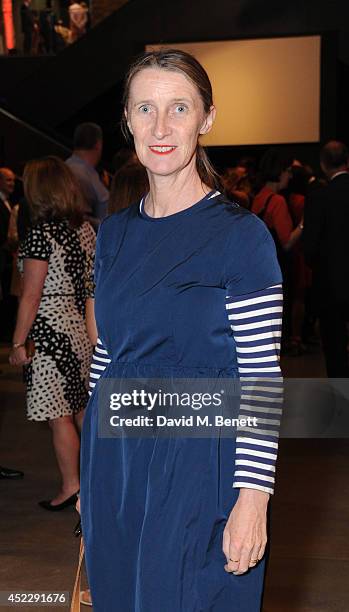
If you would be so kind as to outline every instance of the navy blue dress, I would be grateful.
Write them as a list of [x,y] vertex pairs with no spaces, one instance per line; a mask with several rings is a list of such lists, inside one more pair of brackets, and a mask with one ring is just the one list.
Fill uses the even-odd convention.
[[[85,541],[87,573],[95,612],[257,612],[260,608],[264,569],[264,560],[244,575],[236,576],[223,570],[226,560],[222,550],[222,537],[226,521],[237,499],[239,488],[233,488],[235,439],[197,439],[170,437],[106,439],[98,436],[98,386],[95,382],[85,417],[82,435],[81,476],[82,529]],[[102,223],[98,234],[95,270],[95,308],[98,331],[100,360],[108,362],[101,377],[156,378],[237,378],[239,374],[235,342],[225,307],[227,294],[241,296],[280,283],[281,279],[272,239],[262,222],[247,211],[224,201],[220,194],[211,192],[201,201],[178,213],[162,218],[150,218],[138,204],[111,216]]]

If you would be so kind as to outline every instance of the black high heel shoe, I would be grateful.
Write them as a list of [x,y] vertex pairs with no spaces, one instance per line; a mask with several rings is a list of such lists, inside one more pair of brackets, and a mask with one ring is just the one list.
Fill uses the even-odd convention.
[[62,502],[62,503],[54,505],[51,504],[51,501],[47,501],[45,500],[38,502],[38,505],[44,509],[50,511],[55,512],[60,511],[68,507],[76,504],[78,499],[77,494],[78,493],[76,493],[71,496]]

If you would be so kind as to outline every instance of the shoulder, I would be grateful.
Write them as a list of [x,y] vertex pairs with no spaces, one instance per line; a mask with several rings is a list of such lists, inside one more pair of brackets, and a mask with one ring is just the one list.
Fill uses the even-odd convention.
[[48,259],[52,252],[53,248],[53,222],[44,222],[36,224],[35,226],[29,228],[23,241],[20,246],[19,257],[35,258],[40,259]]
[[46,239],[50,239],[54,230],[57,225],[57,222],[51,221],[44,221],[40,222],[29,228],[26,237],[33,239],[40,239],[44,240]]
[[271,199],[271,205],[278,206],[287,206],[286,200],[284,196],[280,194],[276,193],[275,193]]
[[108,233],[121,227],[137,214],[139,205],[139,202],[138,202],[130,206],[119,211],[113,213],[107,216],[101,223],[98,231],[98,235]]
[[324,189],[325,193],[329,195],[345,193],[347,196],[349,189],[349,173],[347,174],[343,174],[336,177],[332,180],[329,183]]
[[217,204],[221,205],[221,210],[223,223],[226,228],[228,235],[236,244],[246,243],[252,243],[259,240],[269,240],[270,234],[264,222],[252,212],[242,207],[235,203],[232,203],[223,196],[219,196],[217,199]]
[[107,216],[99,226],[97,236],[97,243],[99,248],[108,251],[112,248],[114,248],[123,235],[130,221],[138,217],[138,211],[139,203],[137,203],[119,211]]
[[227,238],[225,246],[220,255],[224,263],[223,278],[224,285],[229,289],[230,295],[243,295],[282,282],[282,278],[276,255],[275,243],[265,223],[254,214],[241,207],[226,208],[224,203],[224,213],[226,217]]
[[85,221],[78,229],[78,233],[80,242],[85,247],[83,248],[93,249],[95,248],[96,240],[96,234],[93,228],[89,222]]
[[79,230],[81,233],[94,240],[95,240],[96,236],[95,230],[93,228],[90,222],[88,221],[84,221],[80,227]]
[[72,155],[65,160],[65,164],[71,168],[71,169],[76,167],[77,163],[77,161],[76,157]]

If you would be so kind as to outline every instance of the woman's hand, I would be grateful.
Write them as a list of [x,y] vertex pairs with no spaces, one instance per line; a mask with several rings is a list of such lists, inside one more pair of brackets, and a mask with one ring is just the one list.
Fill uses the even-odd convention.
[[227,560],[227,564],[223,567],[227,572],[231,572],[237,575],[245,573],[249,568],[253,568],[264,555],[267,540],[266,529],[266,523],[267,519],[266,512],[269,498],[269,494],[255,489],[241,488],[237,502],[231,512],[223,534],[223,551]]
[[19,347],[17,348],[12,348],[12,349],[9,356],[9,361],[11,365],[17,366],[21,366],[29,364],[31,362],[31,358],[27,358],[26,351],[25,347]]

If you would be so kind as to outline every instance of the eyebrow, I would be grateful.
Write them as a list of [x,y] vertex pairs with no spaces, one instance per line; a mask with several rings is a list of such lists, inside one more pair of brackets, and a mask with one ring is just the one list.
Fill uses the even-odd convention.
[[[177,103],[185,103],[189,104],[193,101],[186,98],[175,98],[170,101],[170,104]],[[133,106],[137,106],[143,104],[152,104],[155,102],[152,100],[143,100],[135,102]]]

